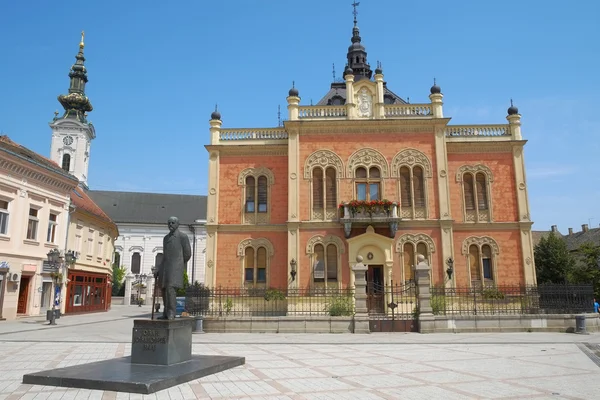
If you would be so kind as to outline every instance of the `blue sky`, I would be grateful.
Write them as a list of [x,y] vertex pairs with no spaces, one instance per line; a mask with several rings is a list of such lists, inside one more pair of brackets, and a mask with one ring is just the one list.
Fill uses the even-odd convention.
[[[351,0],[255,1],[193,1],[109,0],[73,3],[38,1],[7,1],[0,3],[0,131],[20,143],[44,155],[49,155],[51,132],[48,126],[55,110],[63,110],[55,97],[68,89],[68,72],[78,48],[80,30],[86,30],[86,65],[89,72],[88,95],[95,109],[89,116],[98,132],[91,149],[89,184],[92,189],[207,194],[207,154],[203,146],[209,142],[209,116],[218,102],[225,128],[277,126],[277,105],[286,113],[286,95],[294,80],[304,104],[316,103],[327,91],[332,78],[332,63],[341,77],[352,30]],[[381,60],[388,88],[415,103],[426,102],[434,76],[444,92],[444,113],[456,124],[505,123],[506,110],[512,97],[522,114],[528,184],[534,229],[547,229],[555,223],[564,234],[569,226],[579,230],[582,224],[600,225],[600,143],[600,115],[598,108],[600,45],[600,1],[582,0],[572,4],[557,0],[446,1],[361,0],[357,19],[372,68]]]

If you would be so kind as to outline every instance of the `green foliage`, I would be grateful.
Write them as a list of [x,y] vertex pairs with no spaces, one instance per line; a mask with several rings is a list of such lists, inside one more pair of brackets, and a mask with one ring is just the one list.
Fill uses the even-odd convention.
[[505,298],[505,294],[498,290],[497,288],[493,287],[489,287],[484,289],[483,288],[482,296],[484,299],[489,300],[495,299],[497,300],[501,300]]
[[112,291],[112,296],[118,296],[122,290],[124,294],[124,285],[123,281],[125,277],[127,271],[124,266],[119,266],[116,262],[112,267],[112,284],[113,282]]
[[186,291],[190,285],[188,275],[186,270],[184,270],[183,279],[183,287],[178,289],[177,290],[177,296],[184,296],[186,295]]
[[330,316],[353,316],[353,298],[350,296],[333,296],[330,300],[325,306],[324,311],[328,312]]
[[542,237],[538,244],[534,247],[534,255],[535,259],[537,280],[538,284],[547,283],[566,283],[575,263],[574,259],[569,252],[565,241],[552,232],[546,237]]
[[594,244],[590,242],[586,242],[581,245],[577,251],[576,262],[569,275],[569,279],[572,283],[587,284],[591,283],[594,287],[594,291],[596,298],[600,298],[600,246]]
[[265,291],[264,298],[266,301],[275,300],[285,300],[285,296],[284,292],[278,289],[277,289],[270,288]]
[[233,307],[233,301],[231,298],[227,298],[225,302],[224,307],[226,315],[229,315]]
[[432,309],[434,315],[438,315],[446,311],[446,297],[442,295],[433,295],[430,302]]

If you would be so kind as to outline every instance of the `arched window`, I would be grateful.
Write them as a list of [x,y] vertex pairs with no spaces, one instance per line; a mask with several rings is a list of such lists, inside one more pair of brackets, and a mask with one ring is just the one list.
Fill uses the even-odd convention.
[[415,278],[414,271],[414,267],[418,263],[417,258],[419,254],[423,255],[429,264],[432,256],[435,251],[435,245],[431,237],[425,234],[404,234],[399,237],[396,243],[396,252],[401,253],[403,271],[402,276],[404,283],[414,282]]
[[312,169],[312,219],[324,220],[329,220],[334,219],[337,215],[337,180],[336,182],[337,173],[336,169],[332,167],[328,167],[324,170],[319,166]]
[[432,167],[428,157],[422,151],[415,149],[405,149],[398,153],[394,158],[392,162],[392,176],[399,178],[399,186],[401,209],[401,217],[406,218],[428,218],[427,199],[427,188],[426,179],[432,176]]
[[311,275],[311,280],[315,287],[325,288],[330,287],[337,288],[340,284],[339,280],[341,275],[340,265],[341,265],[340,255],[344,253],[345,248],[344,243],[339,237],[332,235],[323,236],[316,235],[308,240],[306,247],[306,251],[310,258],[310,265],[312,266]]
[[155,267],[157,267],[162,263],[163,259],[163,253],[156,253],[155,258]]
[[256,250],[252,247],[246,247],[244,257],[244,280],[247,287],[255,287],[260,284],[264,285],[267,281],[267,251],[265,247],[258,247]]
[[270,188],[274,183],[273,173],[268,169],[263,166],[258,168],[248,168],[241,172],[238,180],[238,184],[243,187],[243,222],[252,224],[257,223],[268,223],[269,217]]
[[381,174],[378,167],[373,166],[368,169],[364,167],[357,168],[355,172],[355,178],[356,196],[357,200],[362,200],[366,201],[379,200],[381,199]]
[[62,160],[62,169],[65,171],[69,172],[70,170],[70,166],[71,158],[70,154],[64,154]]
[[491,188],[491,184],[493,177],[490,169],[483,165],[479,164],[474,166],[462,166],[457,173],[457,181],[462,183],[464,207],[465,220],[475,222],[490,222],[492,218],[490,199]]
[[120,253],[115,251],[114,253],[114,257],[113,264],[119,267],[121,266],[121,255]]
[[132,254],[131,259],[131,273],[135,274],[139,274],[141,269],[141,257],[140,253],[136,253],[138,252]]
[[499,248],[495,240],[488,236],[479,237],[471,236],[463,241],[463,253],[467,259],[468,269],[472,286],[488,286],[494,284],[496,280],[496,258],[499,252]]

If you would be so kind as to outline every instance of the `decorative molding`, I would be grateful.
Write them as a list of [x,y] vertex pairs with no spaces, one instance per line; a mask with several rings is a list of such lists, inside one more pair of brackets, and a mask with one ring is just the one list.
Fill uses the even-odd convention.
[[396,253],[403,253],[403,248],[405,243],[411,243],[415,245],[415,248],[418,243],[422,242],[426,244],[430,253],[435,253],[435,244],[432,238],[428,235],[421,233],[419,234],[404,234],[397,239],[396,244]]
[[329,235],[325,236],[321,235],[315,235],[308,240],[306,247],[306,254],[314,254],[314,246],[317,244],[322,244],[325,248],[329,244],[334,244],[337,246],[339,254],[343,254],[345,251],[345,246],[343,241],[340,237],[333,235]]
[[152,249],[152,253],[156,253],[161,252],[163,251],[163,247],[161,246],[157,246]]
[[463,177],[464,173],[469,172],[474,175],[479,172],[482,172],[488,176],[486,180],[490,183],[492,183],[494,179],[493,174],[490,168],[482,164],[478,164],[474,165],[464,165],[459,168],[456,173],[456,182],[462,182]]
[[249,176],[254,176],[257,180],[259,176],[266,176],[268,181],[268,185],[270,186],[274,184],[274,176],[273,172],[269,169],[263,166],[259,167],[253,168],[247,168],[242,171],[239,175],[238,180],[238,185],[242,186],[245,185],[246,178]]
[[349,158],[348,163],[348,177],[354,177],[354,171],[359,167],[365,167],[368,171],[369,167],[375,166],[381,168],[381,178],[389,178],[387,159],[378,151],[371,148],[364,148],[354,152]]
[[76,178],[60,177],[63,179],[57,179],[51,175],[57,176],[59,173],[54,171],[47,167],[41,166],[38,168],[43,169],[43,172],[30,167],[19,164],[8,159],[2,159],[0,162],[0,169],[5,170],[7,175],[14,175],[12,178],[24,180],[33,180],[39,183],[64,191],[68,192],[76,187],[78,182]]
[[282,146],[280,145],[257,145],[256,143],[248,144],[244,144],[236,143],[236,146],[228,145],[209,145],[205,146],[209,151],[214,152],[218,151],[221,157],[250,155],[271,156],[287,156],[288,152],[287,145]]
[[463,241],[462,250],[462,254],[466,256],[469,254],[469,247],[474,244],[478,246],[480,250],[483,245],[489,245],[495,255],[499,255],[499,247],[496,241],[492,238],[488,236],[470,236]]
[[482,137],[485,141],[451,142],[447,141],[446,145],[448,153],[494,153],[498,152],[505,153],[512,153],[513,142],[505,140],[499,141],[489,140],[489,137]]
[[274,247],[268,239],[264,238],[259,238],[255,239],[249,238],[240,242],[238,246],[238,256],[243,257],[245,253],[245,249],[248,247],[252,247],[256,250],[260,247],[265,247],[267,250],[268,256],[271,257],[274,255]]
[[411,168],[414,166],[420,166],[423,168],[425,177],[432,177],[432,168],[431,163],[428,157],[424,153],[419,150],[413,148],[409,148],[401,151],[395,155],[392,161],[391,172],[391,177],[400,177],[400,168],[403,166],[407,166]]
[[131,252],[136,252],[143,253],[144,251],[143,247],[141,246],[131,246],[128,251]]
[[212,260],[208,260],[207,262],[207,266],[208,268],[212,268],[214,265],[214,261]]
[[311,175],[313,167],[319,166],[323,168],[324,170],[328,167],[333,167],[336,169],[338,178],[344,178],[344,168],[342,159],[338,155],[332,151],[327,149],[323,149],[314,152],[307,157],[305,161],[304,170],[304,179],[311,179]]

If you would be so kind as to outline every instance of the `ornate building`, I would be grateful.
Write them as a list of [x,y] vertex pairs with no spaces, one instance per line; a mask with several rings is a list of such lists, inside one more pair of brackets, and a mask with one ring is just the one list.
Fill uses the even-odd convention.
[[237,287],[343,287],[353,284],[352,266],[360,254],[368,265],[367,281],[375,283],[406,282],[413,280],[417,254],[423,254],[430,262],[433,284],[451,286],[522,284],[535,284],[530,214],[525,174],[520,115],[511,102],[506,124],[482,125],[450,125],[450,118],[443,116],[442,90],[434,81],[427,104],[410,104],[388,89],[380,64],[372,73],[355,18],[343,82],[334,82],[325,96],[316,105],[302,106],[298,88],[292,87],[287,98],[289,116],[283,127],[224,129],[219,111],[212,112],[210,123],[209,168],[209,192],[207,206],[207,258],[206,281],[209,285]]

